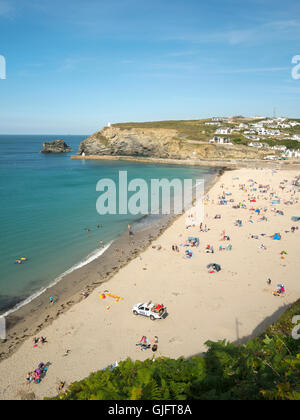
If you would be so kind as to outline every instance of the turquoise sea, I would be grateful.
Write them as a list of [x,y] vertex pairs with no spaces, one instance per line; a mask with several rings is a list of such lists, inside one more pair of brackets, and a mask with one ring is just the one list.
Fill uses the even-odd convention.
[[[43,142],[62,138],[77,152],[79,144],[86,136],[49,135],[0,135],[0,212],[1,224],[0,257],[0,314],[4,313],[38,293],[60,278],[68,270],[72,270],[99,255],[99,241],[101,240],[108,246],[110,242],[126,231],[128,223],[134,223],[142,216],[114,215],[100,216],[96,210],[96,202],[100,193],[96,191],[96,183],[103,178],[111,178],[117,181],[120,170],[127,170],[129,180],[133,178],[144,178],[149,184],[150,178],[186,178],[211,180],[215,174],[215,170],[211,168],[204,168],[108,161],[91,161],[71,160],[69,155],[46,155],[40,154]],[[29,260],[21,265],[15,264],[15,259],[25,257]],[[149,217],[149,223],[156,223]]]

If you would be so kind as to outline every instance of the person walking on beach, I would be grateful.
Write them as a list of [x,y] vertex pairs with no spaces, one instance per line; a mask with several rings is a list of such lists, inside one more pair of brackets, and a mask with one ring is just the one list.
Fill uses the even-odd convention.
[[133,236],[133,232],[131,228],[131,226],[132,225],[128,224],[128,230],[129,236]]

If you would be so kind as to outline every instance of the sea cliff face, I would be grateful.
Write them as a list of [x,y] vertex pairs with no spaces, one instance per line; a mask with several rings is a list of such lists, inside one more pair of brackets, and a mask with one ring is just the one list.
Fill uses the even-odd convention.
[[179,157],[177,154],[180,141],[176,137],[176,130],[154,129],[123,129],[112,127],[108,127],[94,134],[82,142],[79,149],[80,154],[84,153],[87,155],[106,155],[129,156],[158,157],[167,158],[171,156],[174,157]]
[[121,128],[120,127],[107,127],[85,139],[80,145],[79,150],[79,155],[94,156],[128,156],[179,159],[255,159],[261,154],[244,146],[224,146],[211,144],[208,142],[203,142],[187,140],[174,129],[148,128]]
[[67,153],[72,152],[72,149],[63,141],[65,140],[58,140],[51,142],[47,142],[43,143],[43,148],[41,152],[41,153],[45,154],[54,153]]

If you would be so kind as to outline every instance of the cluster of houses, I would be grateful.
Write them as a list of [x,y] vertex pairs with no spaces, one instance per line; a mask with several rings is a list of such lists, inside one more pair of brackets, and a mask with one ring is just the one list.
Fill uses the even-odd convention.
[[[283,145],[276,145],[271,147],[266,143],[257,142],[255,143],[249,143],[248,146],[253,147],[259,149],[267,149],[277,151],[282,153],[281,157],[286,158],[300,158],[300,150],[291,149],[287,149],[287,147]],[[274,156],[269,156],[265,157],[269,159]]]
[[[261,136],[266,137],[279,137],[285,140],[295,140],[300,141],[300,134],[293,134],[281,132],[281,129],[289,129],[300,126],[300,123],[296,121],[290,121],[285,118],[277,118],[271,119],[255,118],[260,121],[253,123],[247,123],[243,122],[233,127],[222,127],[222,123],[233,123],[229,118],[215,117],[205,123],[205,125],[218,127],[215,132],[215,136],[208,142],[221,145],[233,146],[233,144],[229,136],[235,132],[240,132],[252,142],[247,145],[259,149],[270,149],[278,152],[282,152],[282,158],[300,158],[300,150],[293,150],[287,149],[287,147],[282,145],[270,146],[267,143],[261,142]],[[277,159],[277,156],[270,156],[266,158],[272,158]]]

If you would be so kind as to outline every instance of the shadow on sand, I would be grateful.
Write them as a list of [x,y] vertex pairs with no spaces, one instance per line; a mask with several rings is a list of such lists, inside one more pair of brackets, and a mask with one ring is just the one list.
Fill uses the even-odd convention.
[[[280,318],[282,314],[292,306],[292,304],[287,305],[283,305],[271,315],[263,320],[248,336],[240,337],[239,331],[239,327],[242,325],[236,317],[235,323],[236,335],[236,340],[230,343],[237,345],[241,345],[247,343],[248,341],[257,337],[264,332],[267,328],[273,324]],[[188,357],[189,358],[196,356],[203,356],[206,354],[203,352],[201,353],[194,354]],[[220,341],[225,339],[221,337],[219,341]],[[209,336],[207,340],[209,342]]]

